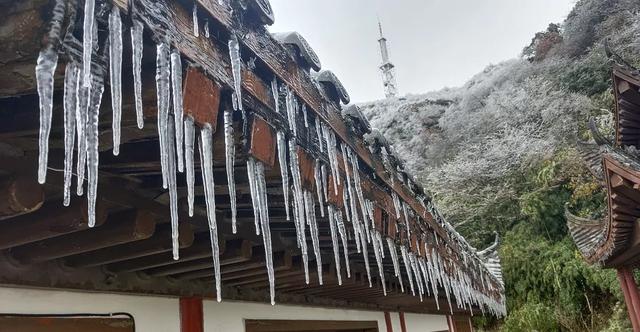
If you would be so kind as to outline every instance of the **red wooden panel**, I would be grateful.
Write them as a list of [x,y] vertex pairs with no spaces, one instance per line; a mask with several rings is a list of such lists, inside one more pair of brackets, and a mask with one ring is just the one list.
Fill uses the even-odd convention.
[[343,190],[344,186],[344,178],[341,178],[340,184],[337,184],[337,195],[335,194],[335,190],[336,184],[332,175],[328,175],[328,202],[331,204],[341,208],[344,206],[343,194],[344,194]]
[[203,311],[203,307],[202,298],[180,298],[180,318],[181,332],[204,332]]
[[183,101],[184,113],[192,116],[197,124],[202,125],[209,122],[214,131],[217,127],[217,122],[220,103],[220,87],[208,78],[196,68],[190,67],[187,71],[183,89],[184,99]]
[[314,177],[314,159],[309,156],[302,148],[298,146],[297,151],[299,161],[302,184],[305,189],[313,191],[314,189],[315,178]]
[[276,138],[272,128],[270,126],[265,120],[255,115],[254,117],[252,128],[250,149],[249,153],[257,159],[270,167],[275,167],[276,147]]

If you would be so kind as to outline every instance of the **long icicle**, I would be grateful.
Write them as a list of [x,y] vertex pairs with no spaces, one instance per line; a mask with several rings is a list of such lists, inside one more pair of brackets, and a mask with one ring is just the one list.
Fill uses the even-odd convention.
[[234,110],[243,110],[242,98],[241,65],[242,62],[240,52],[240,47],[238,39],[234,33],[231,37],[228,43],[229,51],[231,62],[234,85],[234,92],[235,98],[233,99],[234,103]]
[[177,163],[178,171],[182,173],[184,170],[184,157],[183,140],[184,136],[183,127],[183,103],[182,80],[182,69],[181,54],[176,50],[171,51],[171,80],[173,103],[173,111],[175,123],[175,138],[177,157]]
[[260,220],[261,216],[260,211],[260,198],[257,191],[258,190],[257,186],[256,171],[256,161],[252,158],[247,158],[247,173],[249,181],[249,184],[252,201],[252,205],[254,212],[254,220],[256,235],[260,235]]
[[336,274],[338,278],[338,284],[342,286],[342,281],[340,261],[339,244],[338,239],[338,235],[336,229],[335,210],[332,205],[328,205],[327,210],[329,221],[331,240],[332,238],[332,247],[334,255],[334,262],[336,270]]
[[372,233],[371,236],[373,239],[372,243],[375,257],[377,265],[379,272],[379,274],[383,288],[383,293],[385,296],[387,295],[386,284],[383,265],[382,258],[382,253],[383,249],[380,245],[380,241],[377,240],[382,236],[374,228],[370,232]]
[[308,252],[305,229],[305,214],[304,197],[298,157],[297,152],[297,146],[293,140],[288,141],[289,148],[291,176],[293,180],[294,216],[294,220],[296,224],[297,237],[302,253],[306,284],[309,284]]
[[266,182],[264,170],[264,166],[259,160],[256,164],[256,175],[258,187],[258,193],[261,197],[260,200],[262,204],[261,210],[262,214],[261,221],[261,225],[263,239],[263,243],[265,248],[265,256],[270,289],[270,294],[271,304],[275,306],[275,276],[273,263],[273,259],[270,227],[269,222],[267,194]]
[[236,154],[235,147],[233,120],[233,113],[229,110],[225,110],[223,115],[224,119],[225,150],[225,162],[227,179],[231,206],[232,228],[232,233],[236,235],[237,229],[237,212],[236,189],[234,173],[235,155]]
[[195,180],[194,157],[195,129],[195,125],[193,117],[190,115],[184,119],[184,127],[185,161],[188,204],[188,212],[190,217],[193,217],[194,213],[194,190]]
[[337,226],[340,237],[342,243],[346,269],[347,273],[347,277],[350,278],[351,274],[349,260],[348,237],[347,230],[343,220],[341,212],[339,210],[335,210],[335,217],[337,224]]
[[163,184],[163,188],[167,188],[168,182],[167,159],[168,161],[167,148],[168,120],[170,104],[170,61],[169,46],[165,43],[161,43],[157,45],[156,72],[156,84],[157,96],[158,116],[157,120],[161,158],[161,163]]
[[99,130],[98,126],[99,122],[99,114],[103,91],[104,91],[104,84],[101,77],[97,77],[92,85],[92,90],[91,97],[89,101],[89,110],[87,120],[87,164],[88,186],[87,192],[88,208],[88,227],[95,227],[95,212],[97,196],[99,156],[98,144]]
[[205,124],[200,133],[200,141],[201,163],[202,173],[205,195],[205,200],[207,211],[207,215],[211,244],[212,256],[214,269],[216,290],[217,301],[221,302],[221,282],[220,261],[219,244],[216,215],[215,189],[213,165],[213,131],[210,124]]
[[401,273],[398,259],[397,250],[394,242],[392,238],[388,237],[386,238],[389,252],[390,252],[394,268],[394,275],[398,278],[402,292],[404,292],[404,288]]
[[324,206],[323,185],[323,181],[321,171],[321,165],[319,160],[316,160],[314,164],[314,180],[316,184],[316,192],[319,203],[321,215],[321,218],[325,216],[324,210],[325,210]]
[[321,286],[323,283],[322,264],[322,260],[319,242],[319,238],[318,229],[315,212],[315,203],[313,198],[313,194],[309,191],[305,190],[304,193],[304,199],[307,221],[310,231],[314,253],[316,259],[317,271],[319,283]]
[[165,153],[167,158],[167,178],[170,201],[170,211],[172,235],[172,251],[174,260],[179,260],[179,241],[178,226],[179,222],[178,217],[178,203],[177,190],[176,167],[176,159],[175,143],[173,139],[175,134],[174,122],[168,118],[167,123],[166,149]]
[[80,77],[80,71],[75,63],[73,62],[68,64],[65,70],[64,93],[64,144],[65,148],[64,167],[64,174],[63,205],[69,207],[71,195],[71,183],[72,179],[74,146],[76,131],[76,115],[77,99],[76,91],[78,86]]
[[83,76],[81,72],[79,82],[76,91],[76,99],[77,103],[76,110],[76,122],[77,144],[77,164],[76,168],[77,176],[77,186],[76,191],[79,196],[83,194],[83,185],[85,177],[87,150],[87,133],[86,133],[89,102],[91,91],[91,87],[84,87],[83,82],[82,84]]
[[277,139],[278,159],[281,175],[282,184],[284,199],[286,215],[286,220],[289,221],[290,219],[289,186],[287,155],[286,138],[284,133],[278,130],[277,135]]
[[144,120],[142,98],[142,68],[143,46],[143,32],[144,28],[142,22],[134,19],[132,24],[131,31],[132,55],[134,86],[134,94],[136,113],[137,124],[139,129],[142,129],[144,125]]
[[37,88],[39,97],[40,109],[39,147],[38,180],[39,184],[44,184],[46,181],[47,168],[48,164],[49,139],[51,124],[53,104],[54,75],[57,65],[58,59],[58,55],[54,47],[50,45],[40,52],[37,62],[36,70]]
[[94,41],[94,34],[93,34],[95,22],[95,17],[94,13],[95,9],[95,0],[85,0],[83,29],[83,58],[82,62],[83,70],[83,87],[90,87],[92,83],[91,74],[91,66]]
[[109,59],[111,98],[112,107],[113,155],[119,155],[121,132],[122,102],[122,55],[123,51],[122,34],[122,25],[119,8],[114,5],[108,19],[109,25]]

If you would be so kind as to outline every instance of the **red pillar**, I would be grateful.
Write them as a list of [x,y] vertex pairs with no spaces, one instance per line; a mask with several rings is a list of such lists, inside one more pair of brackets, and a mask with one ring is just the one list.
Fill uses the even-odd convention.
[[181,332],[204,332],[203,311],[203,307],[202,298],[180,298],[180,318]]
[[[633,327],[633,332],[640,332],[640,325],[638,321],[638,317],[635,310],[632,298],[630,292],[625,272],[626,268],[617,268],[617,274],[624,297],[625,301],[628,311],[629,317]],[[637,297],[637,291],[636,294]]]
[[636,317],[636,321],[640,324],[640,297],[638,293],[638,288],[631,270],[628,268],[624,268],[623,272],[627,283],[628,290],[630,294],[634,309]]
[[386,328],[387,332],[393,332],[393,330],[390,313],[387,311],[384,312],[384,313]]
[[404,312],[399,312],[399,317],[401,328],[401,332],[407,332],[406,325],[405,321]]

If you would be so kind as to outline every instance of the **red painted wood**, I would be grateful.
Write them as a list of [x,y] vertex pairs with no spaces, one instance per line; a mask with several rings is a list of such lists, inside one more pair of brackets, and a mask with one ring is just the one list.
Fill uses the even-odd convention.
[[387,332],[393,332],[393,329],[390,314],[389,312],[384,312],[386,326]]
[[617,274],[620,284],[624,297],[626,306],[627,306],[629,317],[633,327],[633,332],[640,332],[640,326],[638,322],[638,318],[635,313],[635,312],[629,291],[627,282],[626,281],[626,277],[624,273],[624,268],[620,268],[617,270]]
[[447,322],[449,330],[449,332],[456,332],[455,323],[452,316],[447,316]]
[[202,298],[180,298],[180,318],[181,332],[204,332],[203,311],[203,307]]
[[623,271],[627,285],[628,290],[630,295],[634,313],[639,326],[638,327],[640,330],[640,297],[638,293],[638,288],[632,273],[629,268],[624,268]]
[[401,328],[401,332],[407,332],[406,325],[405,321],[404,312],[399,312],[399,316]]

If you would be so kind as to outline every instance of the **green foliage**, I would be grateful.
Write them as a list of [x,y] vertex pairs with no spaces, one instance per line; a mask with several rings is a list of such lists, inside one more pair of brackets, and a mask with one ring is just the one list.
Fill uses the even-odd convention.
[[560,85],[564,88],[570,91],[583,94],[590,97],[599,95],[611,88],[611,68],[602,50],[592,53],[584,59],[571,62],[568,67],[561,71],[558,78]]

